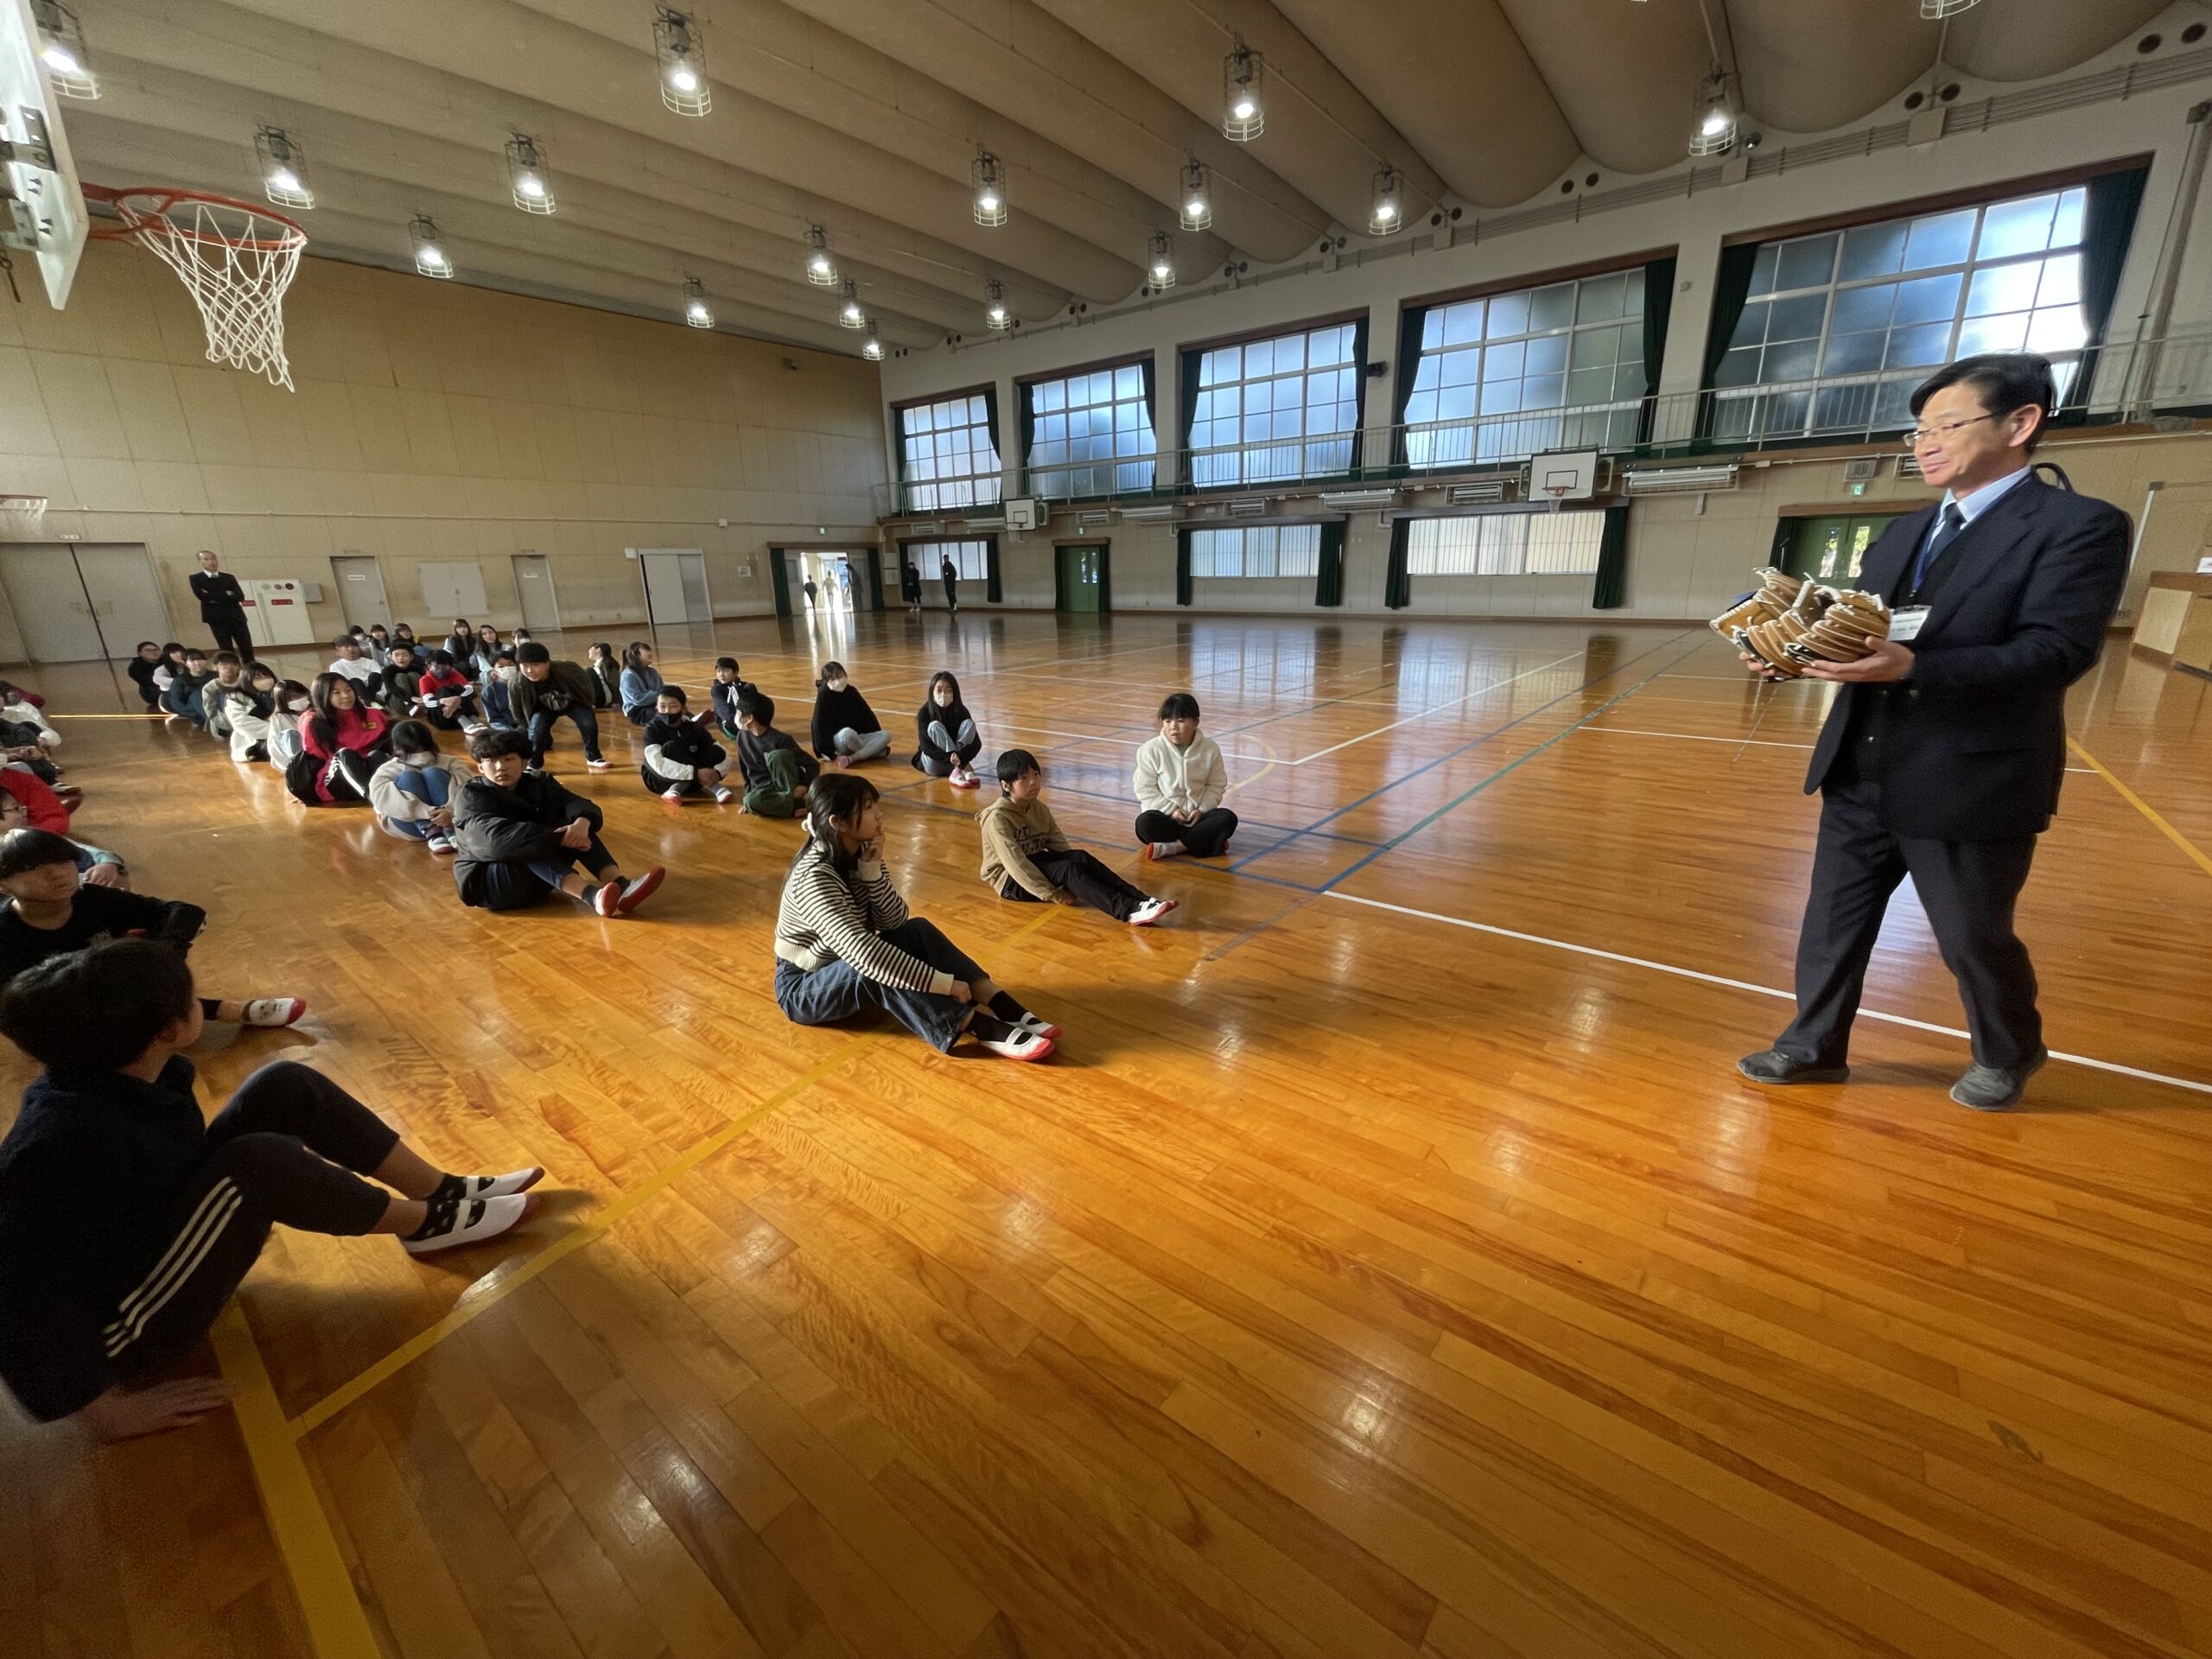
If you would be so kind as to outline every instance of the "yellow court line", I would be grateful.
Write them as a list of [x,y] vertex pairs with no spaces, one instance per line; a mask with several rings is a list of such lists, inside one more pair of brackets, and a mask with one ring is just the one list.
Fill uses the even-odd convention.
[[307,1470],[296,1437],[286,1421],[243,1310],[232,1300],[219,1317],[210,1334],[218,1360],[233,1390],[233,1408],[272,1534],[301,1609],[316,1659],[381,1659],[381,1653],[319,1495]]
[[1281,764],[1280,756],[1264,739],[1254,738],[1253,741],[1258,744],[1267,757],[1266,762],[1257,772],[1228,785],[1224,793],[1246,787],[1259,781],[1276,768]]
[[2194,844],[2070,735],[2067,744],[2076,754],[2206,874],[2212,876],[2212,857]]

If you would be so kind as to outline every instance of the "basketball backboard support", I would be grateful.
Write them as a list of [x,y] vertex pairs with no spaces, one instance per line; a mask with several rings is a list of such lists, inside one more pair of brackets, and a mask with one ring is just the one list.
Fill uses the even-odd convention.
[[60,117],[60,104],[39,64],[40,44],[29,0],[0,0],[0,140],[8,146],[7,160],[0,163],[0,246],[16,257],[19,287],[23,255],[35,255],[47,296],[54,308],[64,308],[87,238],[88,214]]
[[1595,493],[1598,468],[1597,451],[1539,453],[1530,461],[1529,499],[1557,503],[1592,499]]

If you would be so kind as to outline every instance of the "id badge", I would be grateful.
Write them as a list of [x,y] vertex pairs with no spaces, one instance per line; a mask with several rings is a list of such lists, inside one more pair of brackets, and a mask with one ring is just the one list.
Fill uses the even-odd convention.
[[1887,638],[1891,642],[1909,643],[1915,639],[1924,626],[1931,607],[1925,606],[1910,606],[1897,607],[1891,613]]

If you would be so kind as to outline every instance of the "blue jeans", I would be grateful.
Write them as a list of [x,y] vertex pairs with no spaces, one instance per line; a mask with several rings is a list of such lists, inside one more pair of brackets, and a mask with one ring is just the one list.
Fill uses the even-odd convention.
[[543,902],[557,893],[562,880],[574,872],[579,863],[596,880],[599,872],[613,867],[614,862],[603,843],[594,835],[582,854],[563,849],[557,856],[528,861],[495,861],[484,863],[478,871],[474,898],[464,893],[464,900],[496,912],[526,908]]
[[206,719],[198,694],[189,690],[184,681],[177,679],[162,694],[161,705],[168,713],[182,716],[195,724],[205,726]]
[[[404,793],[435,808],[448,805],[452,775],[442,766],[426,769],[406,768],[396,774],[394,784]],[[386,819],[385,824],[397,835],[418,840],[428,840],[433,828],[427,821]]]
[[555,720],[564,717],[574,721],[582,740],[588,762],[601,760],[598,728],[594,711],[586,706],[573,703],[568,708],[557,713],[541,709],[531,715],[527,733],[532,747],[531,766],[542,768],[550,743]]
[[[807,1026],[828,1025],[870,1012],[885,1012],[941,1052],[950,1051],[969,1016],[971,1007],[946,995],[903,990],[862,976],[842,960],[835,960],[809,973],[780,958],[777,962],[774,984],[778,1005],[792,1022]],[[970,984],[986,976],[982,969],[926,920],[914,918],[883,931],[880,937],[938,969]]]

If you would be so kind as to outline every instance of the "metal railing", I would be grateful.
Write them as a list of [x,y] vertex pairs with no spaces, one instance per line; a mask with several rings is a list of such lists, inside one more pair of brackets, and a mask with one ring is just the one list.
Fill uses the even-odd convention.
[[[1149,457],[1076,461],[1032,470],[1024,488],[1007,493],[1041,496],[1056,505],[1104,509],[1167,504],[1190,499],[1442,482],[1511,470],[1537,454],[1586,449],[1656,463],[1818,444],[1900,443],[1910,421],[1909,395],[1929,372],[1918,370],[1666,393],[1635,399],[1308,435],[1293,439],[1160,451]],[[2179,410],[2212,411],[2212,327],[2148,341],[2113,343],[2086,353],[2062,397],[2058,423],[2076,427],[2146,421]],[[1001,502],[921,505],[929,486],[877,486],[885,518],[943,517],[948,526],[1002,517]]]

